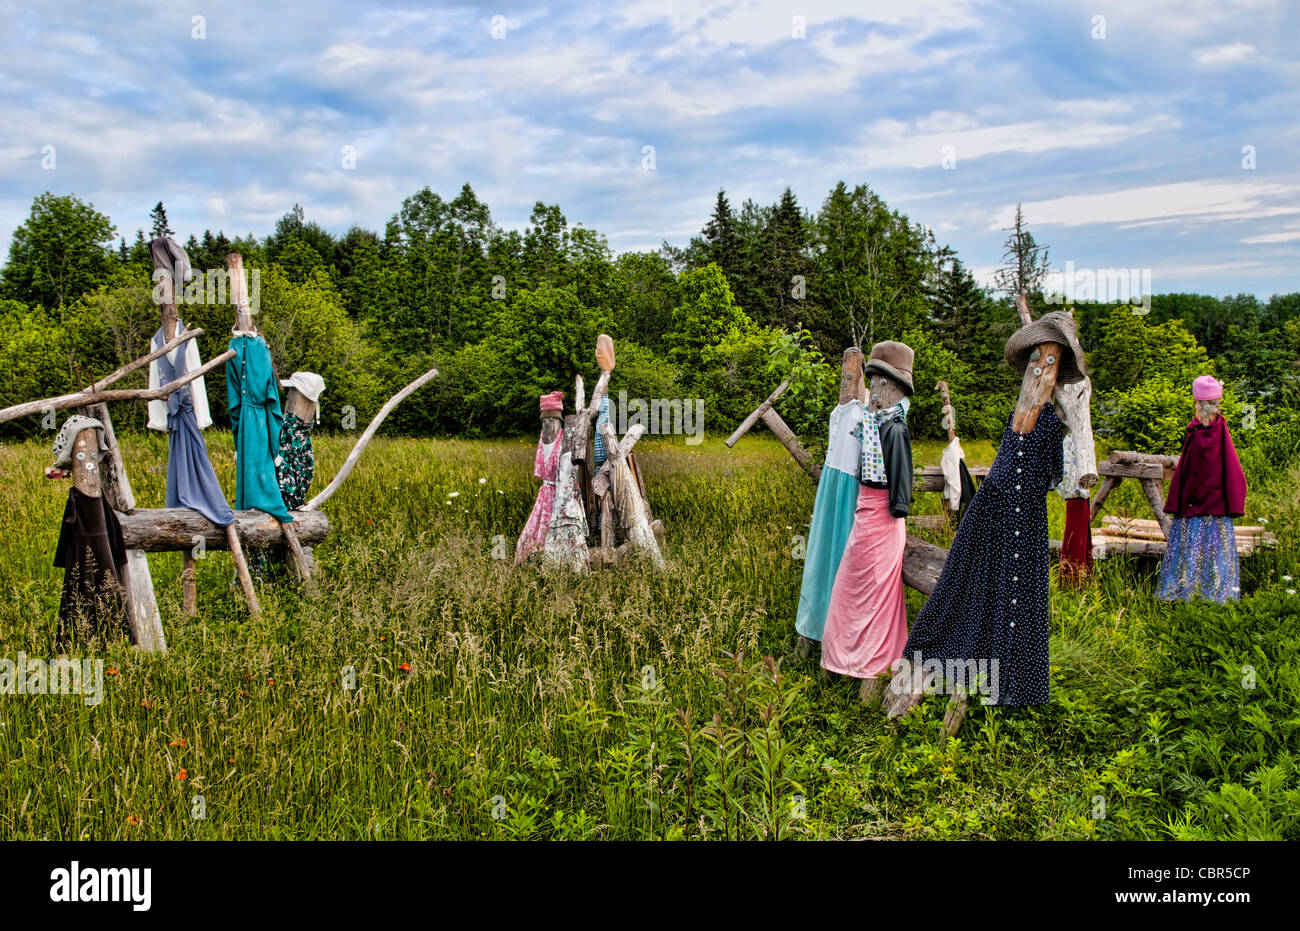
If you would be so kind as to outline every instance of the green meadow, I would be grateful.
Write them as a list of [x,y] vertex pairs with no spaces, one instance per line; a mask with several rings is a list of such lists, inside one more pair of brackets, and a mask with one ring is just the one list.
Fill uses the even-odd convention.
[[[93,708],[77,696],[0,695],[0,837],[23,839],[753,839],[1081,839],[1300,838],[1300,545],[1300,466],[1252,477],[1247,521],[1267,520],[1280,545],[1243,561],[1243,599],[1233,606],[1169,605],[1153,600],[1154,564],[1117,556],[1101,562],[1086,586],[1061,588],[1053,574],[1051,704],[1026,710],[973,707],[956,738],[943,733],[944,699],[933,696],[901,723],[858,701],[856,681],[822,675],[814,659],[797,658],[793,621],[802,565],[793,554],[810,517],[815,487],[766,433],[728,450],[717,436],[690,447],[679,438],[644,439],[638,446],[653,512],[666,525],[665,572],[632,562],[577,577],[512,566],[514,541],[534,502],[534,437],[498,441],[377,438],[340,492],[325,505],[333,532],[316,550],[317,576],[303,587],[276,571],[258,583],[264,614],[249,620],[226,552],[210,552],[198,565],[199,616],[182,616],[179,553],[149,556],[169,647],[165,655],[140,654],[124,640],[80,649],[105,663],[104,700]],[[46,441],[0,446],[0,658],[52,657],[62,572],[51,565],[68,482],[45,479]],[[129,435],[122,440],[139,507],[163,505],[166,437]],[[317,491],[340,468],[354,437],[317,437]],[[206,438],[224,488],[234,491],[231,435],[210,430]],[[1110,497],[1108,513],[1151,516],[1133,481]],[[917,442],[915,462],[937,463],[942,443]],[[989,464],[993,445],[969,441],[968,461]],[[1065,509],[1049,495],[1052,534],[1059,538]],[[939,495],[921,494],[914,513],[939,513]],[[952,531],[922,534],[946,546]],[[908,592],[913,618],[924,597]]]

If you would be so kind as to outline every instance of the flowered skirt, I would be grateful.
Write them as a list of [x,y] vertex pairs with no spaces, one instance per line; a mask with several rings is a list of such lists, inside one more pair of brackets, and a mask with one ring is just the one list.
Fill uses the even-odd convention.
[[1188,601],[1195,597],[1221,604],[1240,597],[1239,557],[1236,547],[1233,518],[1226,516],[1173,517],[1157,594],[1157,599],[1171,601]]
[[300,509],[306,502],[308,493],[314,474],[314,454],[312,436],[312,424],[301,419],[289,412],[284,417],[280,438],[280,462],[277,467],[277,477],[283,500],[290,509]]

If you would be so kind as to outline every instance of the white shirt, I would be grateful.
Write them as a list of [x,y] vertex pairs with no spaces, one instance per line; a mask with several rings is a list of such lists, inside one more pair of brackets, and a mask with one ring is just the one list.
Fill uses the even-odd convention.
[[[188,383],[197,425],[201,431],[212,424],[206,392],[204,378],[200,377]],[[167,431],[167,399],[148,401],[148,428],[161,431]],[[198,348],[196,339],[191,339],[182,345],[186,352],[185,367],[187,372],[193,371],[201,366]],[[149,365],[149,385],[151,389],[161,387],[161,378],[157,359]],[[175,363],[176,354],[182,347],[177,347],[167,354],[169,362]]]
[[860,434],[855,435],[855,430],[862,422],[863,405],[858,399],[853,399],[835,407],[830,417],[830,428],[827,453],[824,465],[856,476],[860,467],[861,445]]

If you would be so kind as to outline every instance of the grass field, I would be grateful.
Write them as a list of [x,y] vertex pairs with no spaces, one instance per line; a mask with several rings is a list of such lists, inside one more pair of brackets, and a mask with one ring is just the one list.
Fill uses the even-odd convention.
[[[317,550],[318,576],[302,591],[282,577],[259,584],[264,616],[248,621],[227,552],[199,562],[199,617],[181,616],[180,554],[150,556],[170,652],[144,656],[118,641],[105,650],[105,701],[91,708],[76,696],[0,696],[0,837],[65,839],[306,838],[1141,838],[1300,837],[1300,640],[1299,467],[1252,482],[1248,519],[1267,519],[1282,545],[1243,563],[1243,601],[1223,608],[1155,603],[1151,567],[1123,558],[1107,559],[1084,589],[1052,588],[1052,703],[1032,709],[973,708],[958,739],[942,734],[943,700],[934,697],[902,725],[857,702],[856,681],[820,675],[815,660],[796,659],[793,621],[801,570],[792,539],[807,528],[815,489],[776,442],[763,435],[728,451],[716,436],[693,448],[665,438],[638,445],[653,511],[667,525],[666,572],[634,565],[577,578],[512,567],[509,556],[534,499],[533,438],[502,441],[376,439],[358,469],[326,507],[334,532]],[[43,478],[47,441],[0,446],[0,657],[52,656],[62,571],[50,566],[68,484]],[[125,437],[126,457],[140,507],[163,505],[165,437]],[[353,437],[318,437],[317,490],[338,470]],[[234,491],[231,435],[210,430],[206,438],[225,489]],[[1110,512],[1150,516],[1132,481],[1110,498]],[[916,463],[937,463],[941,444],[917,443]],[[1049,495],[1052,535],[1060,537],[1064,507]],[[992,446],[969,442],[969,460],[990,463]],[[921,494],[915,513],[937,513],[939,497]],[[909,591],[912,618],[924,599]]]

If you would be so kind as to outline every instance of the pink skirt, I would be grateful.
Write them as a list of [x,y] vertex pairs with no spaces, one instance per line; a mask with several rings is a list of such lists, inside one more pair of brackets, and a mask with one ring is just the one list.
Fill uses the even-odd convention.
[[859,489],[853,527],[832,588],[823,640],[821,665],[829,671],[858,678],[870,678],[887,671],[902,654],[908,635],[902,571],[906,534],[905,520],[889,515],[889,491],[864,485]]

